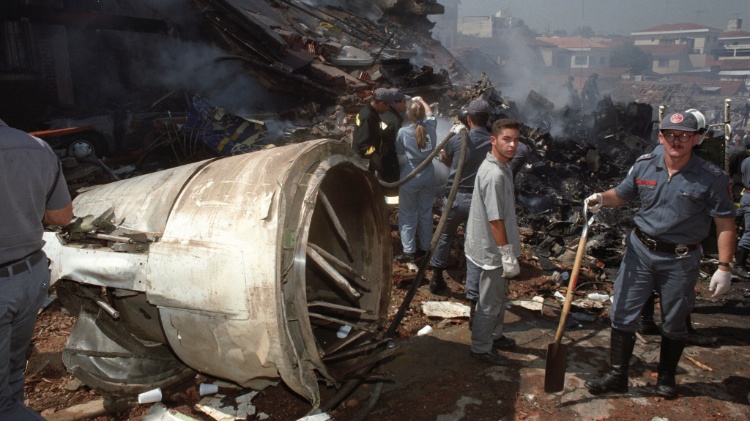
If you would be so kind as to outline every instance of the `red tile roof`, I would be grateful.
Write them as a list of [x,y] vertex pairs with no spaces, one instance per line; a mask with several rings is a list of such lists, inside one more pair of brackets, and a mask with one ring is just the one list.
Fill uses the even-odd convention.
[[734,30],[732,31],[726,31],[722,32],[719,36],[719,39],[726,38],[750,38],[750,32],[742,30]]
[[656,32],[661,32],[684,31],[694,31],[698,30],[715,29],[707,26],[694,23],[676,23],[674,24],[664,24],[642,30],[636,31],[633,33]]
[[591,39],[580,37],[540,37],[536,39],[556,45],[561,48],[571,49],[578,48],[608,48],[608,46],[602,43],[590,40]]
[[750,70],[750,59],[726,59],[722,60],[719,60],[720,69],[726,71],[729,70]]

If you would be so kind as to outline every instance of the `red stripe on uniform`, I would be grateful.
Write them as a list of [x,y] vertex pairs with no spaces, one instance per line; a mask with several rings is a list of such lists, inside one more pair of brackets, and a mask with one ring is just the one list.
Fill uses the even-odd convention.
[[643,180],[637,179],[636,182],[636,184],[641,185],[645,185],[654,186],[658,183],[654,180]]

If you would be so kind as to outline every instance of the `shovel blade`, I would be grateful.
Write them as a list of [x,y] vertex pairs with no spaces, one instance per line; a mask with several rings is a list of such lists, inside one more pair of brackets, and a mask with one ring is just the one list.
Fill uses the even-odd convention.
[[564,388],[566,367],[567,361],[568,345],[560,343],[551,343],[548,345],[546,362],[544,390],[547,393],[554,393],[562,391]]

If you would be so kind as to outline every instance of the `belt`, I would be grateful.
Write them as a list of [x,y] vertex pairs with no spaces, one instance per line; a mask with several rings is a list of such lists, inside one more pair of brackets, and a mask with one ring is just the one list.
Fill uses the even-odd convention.
[[658,252],[670,254],[674,253],[678,256],[685,256],[690,252],[696,250],[701,244],[679,244],[660,240],[645,233],[637,227],[633,230],[636,236],[647,249]]
[[25,272],[40,261],[45,255],[42,250],[39,250],[25,257],[8,263],[0,267],[0,278],[10,277]]

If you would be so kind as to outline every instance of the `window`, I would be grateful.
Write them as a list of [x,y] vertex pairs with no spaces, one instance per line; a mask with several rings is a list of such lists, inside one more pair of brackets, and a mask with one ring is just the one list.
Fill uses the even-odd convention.
[[667,59],[658,59],[658,62],[657,67],[661,68],[665,68],[669,67],[669,60]]
[[27,72],[35,70],[35,63],[31,48],[32,44],[31,30],[29,22],[6,21],[0,23],[0,72]]
[[606,64],[606,60],[605,57],[600,57],[599,64],[603,66],[604,65]]
[[588,57],[586,56],[574,56],[574,65],[579,66],[583,66],[588,64]]

